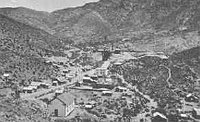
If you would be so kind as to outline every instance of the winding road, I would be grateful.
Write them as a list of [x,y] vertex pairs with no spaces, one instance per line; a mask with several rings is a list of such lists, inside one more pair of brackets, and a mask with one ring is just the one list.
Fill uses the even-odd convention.
[[168,71],[168,77],[166,81],[168,84],[169,89],[172,85],[169,81],[170,80],[172,75],[171,74],[171,69],[164,65],[159,65],[162,67],[166,68]]

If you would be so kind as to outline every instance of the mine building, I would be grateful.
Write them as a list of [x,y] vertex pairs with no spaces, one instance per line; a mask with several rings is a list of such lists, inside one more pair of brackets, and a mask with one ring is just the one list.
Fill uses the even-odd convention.
[[99,77],[103,77],[108,75],[108,68],[110,67],[110,63],[111,62],[108,61],[104,62],[104,63],[100,68],[96,68],[96,75]]

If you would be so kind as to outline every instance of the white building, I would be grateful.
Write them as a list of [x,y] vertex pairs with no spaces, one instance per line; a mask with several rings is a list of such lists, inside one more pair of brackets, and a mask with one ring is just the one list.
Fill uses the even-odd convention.
[[56,97],[52,100],[50,102],[49,107],[48,105],[49,111],[53,116],[57,116],[62,117],[67,116],[74,110],[75,106],[74,96],[69,93],[66,93],[66,92]]

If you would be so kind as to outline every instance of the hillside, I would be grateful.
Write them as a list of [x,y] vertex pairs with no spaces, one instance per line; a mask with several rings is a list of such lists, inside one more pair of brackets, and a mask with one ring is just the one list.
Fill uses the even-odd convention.
[[[190,1],[184,0],[120,0],[100,0],[99,2],[89,3],[81,7],[73,8],[69,8],[52,12],[53,13],[42,12],[20,7],[21,8],[1,8],[0,11],[1,23],[0,27],[1,49],[3,57],[2,60],[5,64],[7,58],[19,59],[21,63],[21,57],[30,58],[29,55],[35,55],[35,57],[40,58],[53,50],[59,50],[64,45],[57,39],[59,38],[65,41],[72,40],[76,45],[95,46],[103,45],[108,46],[107,42],[111,42],[122,48],[128,48],[137,50],[158,51],[163,51],[169,54],[174,52],[178,52],[195,47],[200,44],[199,27],[199,17],[200,15],[199,10],[200,2],[197,0]],[[7,69],[3,63],[4,68],[1,69]],[[128,40],[120,41],[125,38]],[[10,52],[5,54],[4,52]]]
[[50,17],[50,13],[46,12],[37,11],[26,8],[20,7],[16,8],[0,8],[0,14],[7,16],[22,23],[33,26],[34,27],[44,30],[49,33],[53,33],[53,31],[54,30],[50,29],[50,25],[51,25],[49,22],[53,21],[53,18]]
[[[81,7],[64,9],[55,11],[51,13],[41,12],[28,9],[24,8],[6,8],[0,9],[0,13],[10,17],[16,20],[30,25],[34,27],[42,29],[47,32],[65,40],[67,39],[71,40],[76,43],[90,45],[94,45],[96,44],[101,45],[103,41],[111,41],[118,44],[122,47],[130,47],[138,50],[142,48],[143,50],[147,50],[164,51],[171,54],[171,53],[191,48],[199,44],[199,31],[200,1],[198,0],[127,0],[100,0],[99,2],[89,3]],[[119,41],[125,38],[129,40],[128,42],[121,42]]]
[[111,72],[118,73],[123,76],[126,82],[136,86],[139,90],[145,94],[149,95],[152,98],[156,100],[161,108],[170,109],[170,107],[168,107],[174,105],[173,104],[177,103],[177,99],[181,99],[180,98],[179,94],[175,91],[179,90],[186,94],[191,93],[195,94],[199,97],[198,85],[196,85],[196,80],[200,78],[199,66],[200,62],[199,57],[200,47],[196,47],[177,53],[175,53],[168,58],[170,59],[160,59],[162,58],[148,56],[137,59],[127,61],[122,64],[124,65],[118,66],[112,66],[110,70]]
[[[0,76],[1,74],[0,81],[0,115],[1,121],[31,122],[36,121],[42,121],[46,122],[49,121],[47,113],[45,113],[45,108],[39,104],[34,101],[29,101],[17,99],[16,89],[19,89],[25,85],[27,85],[32,81],[36,81],[41,78],[49,77],[52,73],[52,67],[44,63],[44,59],[42,57],[46,55],[52,55],[60,48],[59,40],[51,35],[44,31],[16,21],[6,16],[0,14]],[[8,73],[11,75],[5,81],[4,73]]]
[[48,54],[54,54],[55,50],[58,50],[59,46],[56,45],[60,45],[58,40],[57,39],[46,32],[32,27],[16,21],[5,16],[1,15],[0,16],[0,71],[1,75],[5,72],[10,72],[11,74],[10,80],[12,81],[16,81],[22,84],[20,85],[26,84],[32,80],[37,80],[38,78],[45,77],[51,72],[50,67],[46,66],[42,57]]
[[[143,47],[144,50],[149,50],[164,51],[165,48],[167,52],[171,53],[175,51],[179,51],[190,48],[198,44],[199,44],[199,33],[198,35],[199,27],[198,21],[199,19],[199,8],[200,4],[198,0],[189,1],[185,0],[148,0],[100,0],[99,2],[93,3],[88,3],[82,7],[60,10],[56,11],[51,14],[56,16],[57,20],[56,26],[56,32],[59,33],[61,32],[70,37],[75,38],[74,41],[81,40],[76,38],[80,36],[84,38],[84,36],[88,36],[88,33],[93,32],[93,34],[91,33],[87,40],[88,42],[93,41],[99,41],[97,42],[105,41],[103,37],[108,36],[108,40],[121,40],[124,38],[128,38],[130,42],[123,43],[122,46],[129,45],[134,48],[139,48]],[[96,13],[100,19],[97,21],[93,15],[93,19],[90,19],[90,22],[95,23],[95,27],[99,27],[99,21],[101,21],[101,26],[109,25],[109,29],[101,29],[101,33],[99,33],[98,29],[91,28],[92,24],[88,27],[86,23],[84,23],[87,19],[88,13]],[[74,29],[78,23],[79,26],[81,22],[81,24],[85,33],[84,34]]]

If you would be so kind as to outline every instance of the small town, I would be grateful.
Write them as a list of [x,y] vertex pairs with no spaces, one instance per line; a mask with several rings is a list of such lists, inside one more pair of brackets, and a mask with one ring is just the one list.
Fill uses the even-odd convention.
[[0,0],[0,122],[200,122],[200,0]]
[[[143,93],[138,89],[137,80],[136,79],[130,83],[126,81],[123,75],[118,71],[127,61],[134,60],[136,61],[146,57],[156,57],[163,61],[168,60],[168,57],[162,53],[153,53],[145,52],[138,56],[138,53],[134,53],[118,49],[114,50],[107,50],[103,49],[91,52],[84,52],[72,47],[71,52],[75,51],[79,51],[80,55],[74,59],[70,60],[64,57],[46,57],[46,63],[53,66],[55,68],[56,72],[55,76],[50,79],[42,79],[39,81],[33,81],[22,88],[18,91],[21,98],[27,100],[32,100],[41,101],[48,111],[53,121],[67,121],[71,122],[74,118],[77,121],[88,121],[117,122],[173,122],[185,120],[192,121],[200,119],[199,97],[192,93],[188,93],[179,89],[173,88],[173,90],[177,95],[175,103],[169,105],[167,110],[158,106],[158,102],[150,96]],[[95,65],[82,65],[80,58],[85,55],[90,55],[97,56],[99,64]],[[2,76],[5,81],[9,82],[10,73],[8,72]],[[84,114],[90,117],[83,117]],[[78,59],[80,62],[76,62]]]

